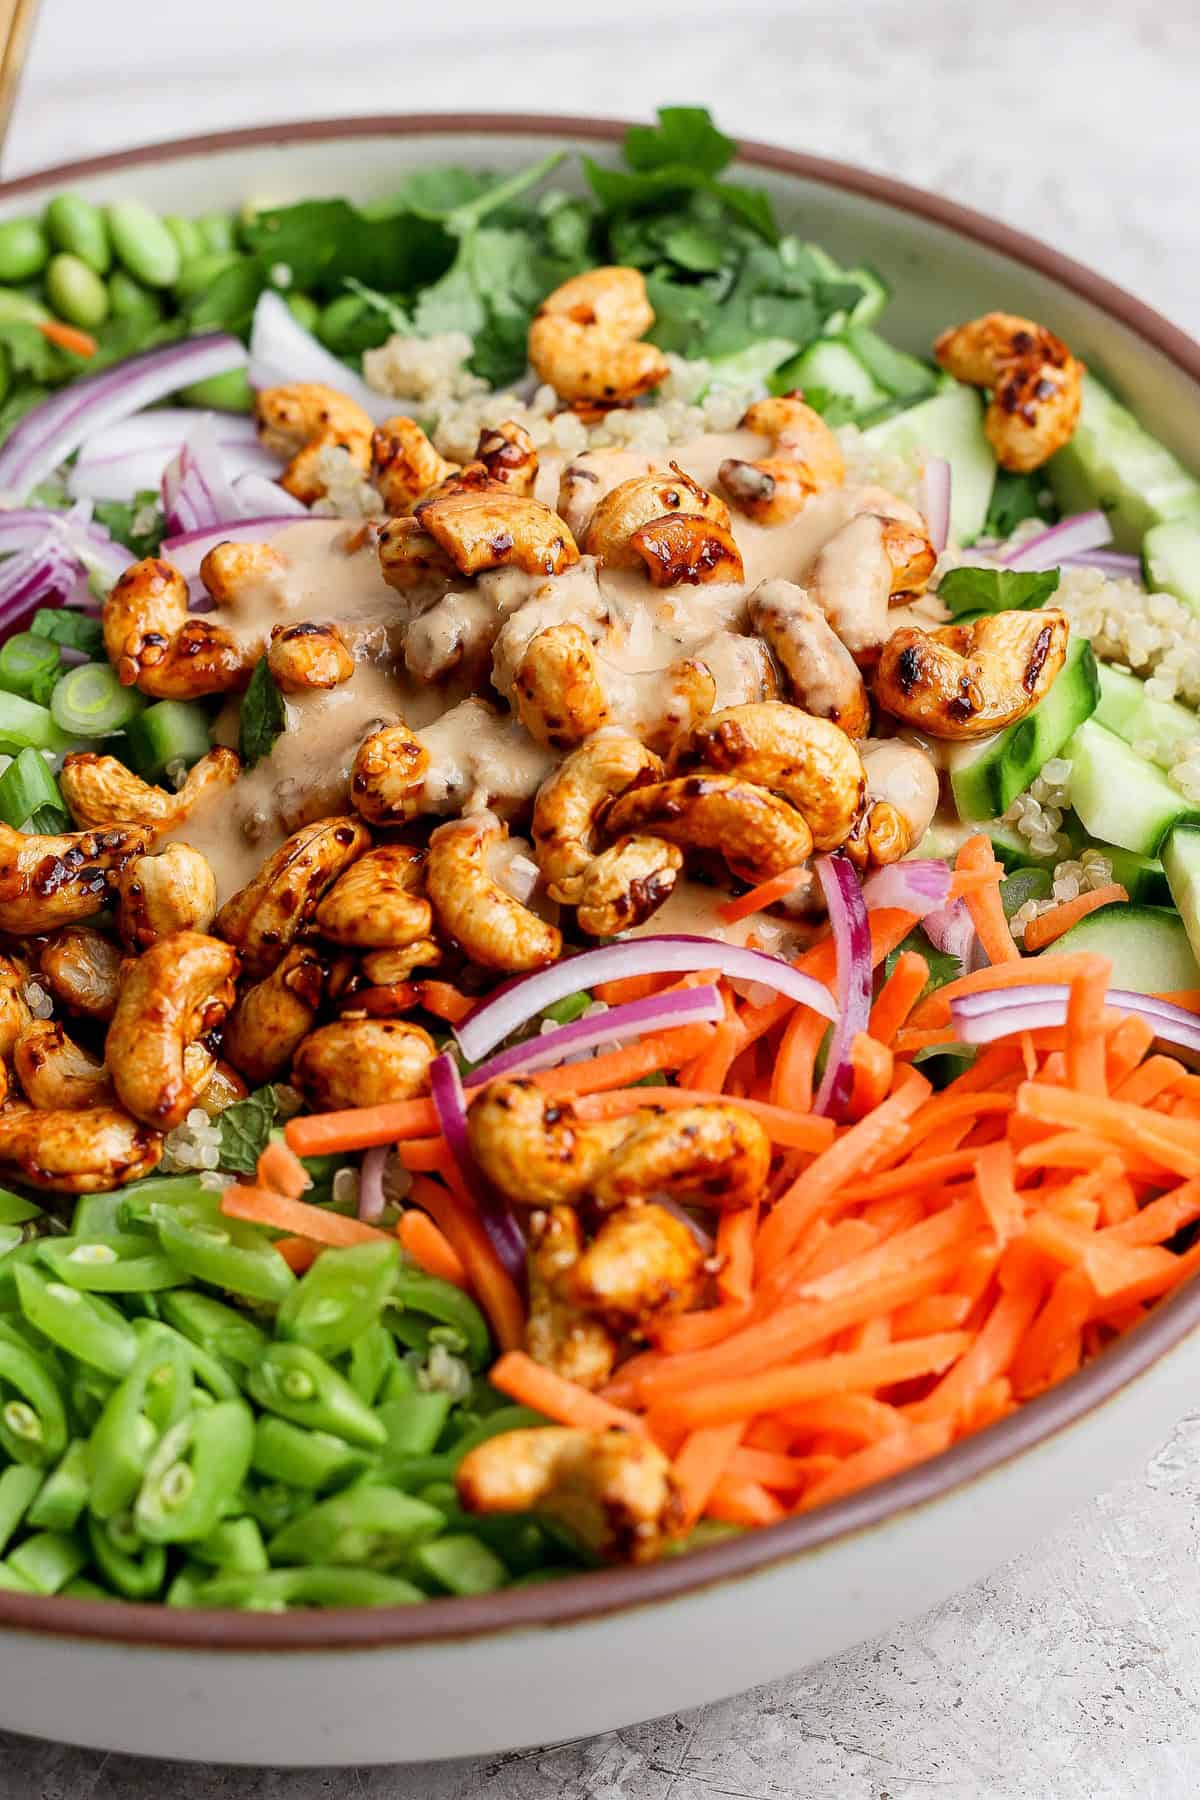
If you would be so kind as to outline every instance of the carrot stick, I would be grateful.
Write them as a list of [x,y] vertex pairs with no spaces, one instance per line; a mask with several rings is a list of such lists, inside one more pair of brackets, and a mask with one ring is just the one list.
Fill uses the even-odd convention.
[[1069,1084],[1078,1091],[1093,1095],[1106,1095],[1104,1018],[1106,993],[1112,967],[1105,971],[1096,970],[1076,976],[1070,985],[1066,1025],[1067,1035],[1066,1059]]
[[396,1227],[396,1234],[405,1250],[423,1271],[464,1290],[469,1289],[470,1283],[464,1264],[442,1232],[424,1212],[414,1208],[403,1213]]
[[784,1510],[777,1500],[757,1483],[725,1476],[717,1483],[707,1507],[707,1516],[714,1519],[747,1526],[763,1526],[778,1522],[786,1516]]
[[751,889],[746,894],[717,907],[718,916],[728,925],[769,907],[790,893],[808,877],[809,872],[807,864],[789,868]]
[[913,1267],[952,1245],[963,1243],[979,1229],[981,1221],[979,1204],[973,1198],[960,1201],[935,1214],[909,1229],[867,1249],[864,1254],[825,1273],[808,1274],[798,1290],[801,1299],[830,1301]]
[[276,1239],[274,1247],[297,1275],[303,1274],[313,1263],[320,1252],[319,1246],[307,1239],[296,1237]]
[[849,1446],[858,1446],[893,1434],[903,1426],[903,1416],[894,1406],[864,1394],[847,1394],[817,1398],[786,1410],[778,1416],[796,1438],[823,1436],[842,1440]]
[[594,997],[610,1006],[614,1006],[657,995],[674,980],[671,975],[646,975],[642,976],[632,976],[595,984],[592,989]]
[[868,1027],[870,1034],[880,1042],[890,1045],[919,998],[929,978],[928,960],[917,952],[905,951],[898,958],[891,974],[882,986],[871,1010]]
[[1177,1120],[1169,1121],[1143,1107],[1027,1082],[1017,1090],[1017,1112],[1048,1124],[1086,1130],[1119,1145],[1153,1157],[1159,1164],[1184,1176],[1200,1175],[1200,1140],[1195,1129]]
[[897,1310],[892,1316],[892,1335],[895,1340],[955,1329],[964,1325],[971,1309],[971,1303],[967,1296],[955,1293],[928,1295]]
[[723,1299],[745,1305],[753,1296],[754,1250],[757,1227],[757,1205],[735,1211],[724,1210],[718,1221],[715,1246],[717,1255],[722,1259],[722,1266],[717,1276],[717,1288]]
[[[756,1447],[748,1447],[743,1443],[733,1453],[728,1462],[728,1472],[731,1477],[756,1481],[769,1490],[792,1490],[798,1488],[810,1472],[805,1459]],[[733,1426],[710,1428],[714,1430],[733,1430]]]
[[852,1120],[861,1120],[883,1101],[891,1086],[895,1061],[890,1049],[867,1032],[856,1034],[851,1043],[850,1058],[853,1075],[851,1092],[845,1115]]
[[688,1434],[674,1460],[673,1469],[680,1497],[684,1525],[690,1527],[702,1516],[716,1487],[727,1469],[744,1431],[744,1422],[737,1421],[731,1424],[702,1429]]
[[98,347],[95,338],[85,331],[55,319],[39,322],[39,330],[49,342],[80,357],[89,358],[95,355]]
[[1049,1385],[1051,1368],[1063,1345],[1079,1333],[1089,1314],[1094,1298],[1091,1283],[1081,1268],[1071,1266],[1059,1275],[1012,1362],[1010,1374],[1014,1391],[1019,1398],[1028,1398]]
[[735,1015],[718,1023],[710,1041],[681,1076],[686,1074],[688,1086],[721,1092],[725,1087],[731,1065],[743,1047],[740,1023]]
[[560,1423],[594,1431],[617,1428],[643,1435],[646,1427],[639,1417],[615,1406],[536,1362],[524,1352],[513,1349],[500,1356],[487,1377],[491,1384],[510,1398]]
[[1024,934],[1025,953],[1032,954],[1043,949],[1097,909],[1117,903],[1128,903],[1128,894],[1125,888],[1116,882],[1103,887],[1086,892],[1038,916],[1027,923]]
[[959,1093],[952,1087],[931,1099],[916,1113],[909,1128],[900,1142],[895,1153],[896,1161],[904,1160],[929,1139],[934,1131],[944,1126],[966,1120],[977,1123],[987,1114],[1009,1114],[1016,1105],[1015,1092],[999,1091],[988,1093]]
[[806,1490],[801,1502],[801,1510],[808,1510],[895,1474],[946,1449],[951,1441],[952,1427],[949,1422],[930,1422],[909,1427],[846,1458],[839,1467],[816,1481]]
[[897,1195],[918,1192],[974,1170],[977,1152],[973,1150],[951,1152],[937,1156],[914,1158],[901,1164],[897,1167],[846,1185],[840,1192],[841,1202],[858,1204]]
[[299,1199],[313,1184],[300,1159],[284,1143],[270,1141],[257,1159],[255,1181],[259,1187],[275,1191],[293,1199]]
[[1148,1058],[1114,1087],[1113,1096],[1116,1100],[1147,1107],[1162,1095],[1175,1089],[1184,1074],[1180,1064],[1171,1057],[1156,1055]]
[[[416,1176],[409,1194],[413,1204],[429,1212],[464,1266],[474,1294],[488,1318],[501,1349],[511,1351],[524,1341],[524,1307],[513,1281],[497,1257],[470,1199],[424,1176]],[[450,1170],[445,1171],[447,1181],[452,1179]]]
[[[687,1354],[723,1341],[751,1322],[753,1308],[746,1302],[728,1301],[706,1310],[668,1316],[652,1324],[650,1328],[655,1344],[663,1351],[673,1354]],[[741,1218],[748,1215],[741,1212],[723,1214],[721,1218]],[[629,1365],[623,1365],[622,1374]]]
[[924,1400],[910,1408],[911,1416],[924,1420],[941,1417],[961,1417],[985,1386],[1007,1371],[1041,1303],[1045,1284],[1028,1274],[1022,1284],[1013,1290],[1001,1292],[981,1329],[963,1355]]
[[1000,898],[999,884],[1004,875],[1003,867],[996,861],[989,839],[980,832],[970,838],[960,847],[955,864],[956,872],[964,874],[994,871],[994,881],[964,894],[964,901],[980,941],[992,966],[1019,961],[1021,954],[1012,937]]
[[985,1147],[976,1154],[976,1185],[984,1211],[1000,1245],[1004,1245],[1022,1230],[1024,1222],[1024,1207],[1015,1187],[1012,1147],[1006,1140]]
[[1200,1181],[1189,1181],[1160,1196],[1143,1207],[1132,1216],[1112,1226],[1102,1236],[1116,1242],[1139,1245],[1163,1243],[1181,1229],[1200,1218]]
[[446,981],[426,978],[416,983],[419,1001],[424,1010],[452,1024],[457,1024],[467,1017],[474,1009],[477,1002]]
[[806,1113],[810,1110],[813,1098],[815,1061],[829,1023],[820,1015],[805,1007],[797,1007],[785,1027],[772,1075],[771,1090],[771,1103]]
[[389,1234],[353,1218],[268,1190],[235,1183],[222,1194],[221,1209],[226,1216],[257,1224],[320,1244],[338,1247],[389,1238]]
[[[622,1117],[647,1108],[670,1109],[726,1099],[720,1092],[678,1087],[640,1087],[581,1096],[575,1104],[576,1115],[587,1120]],[[824,1150],[832,1143],[835,1133],[834,1121],[823,1117],[795,1112],[790,1109],[743,1097],[737,1104],[758,1118],[776,1145],[813,1152]]]

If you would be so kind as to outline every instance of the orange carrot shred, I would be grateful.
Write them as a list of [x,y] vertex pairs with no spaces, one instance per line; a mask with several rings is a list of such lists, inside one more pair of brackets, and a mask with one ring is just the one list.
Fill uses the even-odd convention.
[[717,907],[718,915],[726,924],[731,924],[767,908],[788,895],[808,877],[809,871],[806,863],[787,869],[749,890],[746,894]]
[[426,1272],[466,1291],[471,1284],[464,1263],[437,1225],[423,1211],[413,1208],[403,1213],[396,1227],[396,1235],[415,1263]]
[[1026,952],[1032,954],[1040,951],[1093,912],[1107,906],[1128,901],[1128,894],[1125,888],[1116,882],[1103,887],[1086,892],[1071,900],[1065,901],[1046,913],[1040,914],[1025,926],[1024,941]]
[[925,957],[914,951],[903,951],[897,959],[891,974],[884,983],[871,1009],[868,1029],[872,1037],[885,1044],[891,1045],[920,996],[929,978],[929,966]]
[[84,358],[90,358],[95,355],[98,347],[95,339],[90,333],[56,319],[49,319],[39,323],[38,328],[47,340],[58,347]]
[[979,939],[992,965],[1019,961],[1021,954],[1012,937],[1000,898],[999,885],[1005,870],[996,862],[989,839],[981,833],[968,839],[960,848],[956,859],[955,868],[958,873],[991,873],[994,878],[986,884],[965,893],[964,900]]
[[420,1004],[427,1012],[452,1024],[458,1024],[474,1010],[477,1002],[446,981],[434,979],[422,979],[415,984]]
[[257,1224],[328,1246],[343,1246],[388,1238],[389,1234],[357,1220],[319,1206],[293,1199],[274,1191],[235,1183],[222,1194],[221,1209],[226,1216]]
[[703,1514],[737,1447],[745,1427],[741,1420],[733,1423],[702,1429],[688,1434],[675,1458],[673,1466],[685,1525],[691,1527]]
[[510,1398],[558,1422],[587,1430],[599,1431],[615,1427],[643,1435],[646,1427],[641,1418],[614,1405],[536,1362],[523,1351],[514,1349],[501,1356],[489,1373],[489,1383]]
[[256,1168],[256,1182],[259,1187],[275,1191],[293,1199],[299,1199],[312,1185],[311,1179],[300,1160],[285,1143],[270,1141],[258,1157]]

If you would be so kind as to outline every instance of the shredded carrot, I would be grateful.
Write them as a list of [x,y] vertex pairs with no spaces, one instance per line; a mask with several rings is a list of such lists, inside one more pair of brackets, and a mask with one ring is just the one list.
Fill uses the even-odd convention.
[[775,1523],[787,1516],[783,1508],[777,1500],[757,1483],[725,1475],[716,1485],[707,1508],[710,1518],[745,1526],[763,1526]]
[[853,1074],[851,1091],[845,1115],[854,1121],[864,1118],[883,1102],[891,1086],[894,1067],[892,1051],[869,1033],[857,1033],[851,1042],[850,1061]]
[[727,1210],[722,1213],[718,1222],[715,1247],[722,1264],[717,1276],[718,1291],[725,1300],[745,1304],[752,1298],[753,1284],[755,1235],[757,1231],[757,1206],[732,1211]]
[[423,1211],[413,1208],[403,1213],[396,1227],[396,1234],[405,1250],[424,1271],[464,1290],[469,1289],[470,1283],[464,1263],[437,1225]]
[[[409,1194],[413,1204],[430,1213],[466,1270],[473,1293],[488,1318],[500,1347],[508,1352],[524,1342],[525,1317],[520,1294],[493,1249],[470,1198],[424,1176],[415,1177]],[[447,1183],[455,1180],[451,1167],[443,1170]]]
[[[685,1353],[706,1348],[727,1338],[750,1322],[752,1308],[749,1303],[732,1300],[712,1308],[666,1317],[652,1326],[654,1340],[661,1350],[674,1354]],[[745,1214],[724,1214],[723,1219],[744,1218]],[[623,1371],[631,1365],[623,1365]]]
[[916,952],[904,951],[897,959],[891,974],[882,986],[871,1010],[868,1028],[872,1036],[882,1043],[891,1045],[929,980],[929,966],[925,957]]
[[297,1275],[303,1274],[312,1264],[320,1253],[320,1247],[309,1240],[298,1237],[289,1237],[276,1240],[274,1247]]
[[300,1160],[288,1146],[275,1140],[268,1143],[258,1158],[256,1166],[256,1183],[259,1187],[275,1191],[293,1199],[299,1199],[312,1185],[311,1179]]
[[1006,1139],[980,1149],[975,1158],[976,1184],[984,1212],[1001,1246],[1020,1233],[1024,1223],[1024,1208],[1015,1186],[1012,1148]]
[[95,338],[85,331],[55,319],[39,322],[39,330],[48,341],[58,347],[83,358],[90,358],[95,355],[98,347]]
[[[637,1087],[581,1096],[575,1105],[579,1117],[590,1120],[622,1117],[647,1108],[675,1108],[720,1100],[726,1097],[715,1091],[676,1087]],[[828,1148],[835,1135],[835,1125],[829,1118],[794,1112],[785,1107],[746,1098],[740,1104],[760,1120],[774,1144],[804,1151],[815,1152]]]
[[389,1234],[358,1220],[271,1190],[236,1183],[224,1191],[220,1208],[226,1216],[257,1224],[320,1244],[339,1247],[387,1238]]
[[501,1356],[489,1373],[490,1384],[512,1399],[557,1422],[588,1430],[623,1429],[642,1435],[646,1428],[638,1416],[619,1408],[536,1362],[523,1351],[514,1349]]
[[1055,941],[1075,925],[1095,911],[1112,904],[1128,902],[1128,894],[1125,888],[1116,882],[1084,893],[1071,900],[1062,902],[1050,911],[1039,915],[1027,923],[1024,934],[1025,951],[1030,954],[1036,953]]
[[809,871],[807,864],[787,869],[748,891],[745,895],[725,903],[717,909],[719,917],[727,924],[735,923],[774,904],[785,897],[808,877]]
[[679,1494],[684,1525],[692,1526],[704,1512],[717,1486],[728,1467],[744,1430],[744,1422],[737,1422],[699,1430],[688,1434],[675,1458],[673,1468]]
[[992,880],[965,893],[964,900],[981,944],[992,965],[1020,961],[1021,954],[1012,937],[1000,898],[1000,883],[1004,876],[1003,867],[996,861],[989,839],[982,832],[970,838],[960,847],[955,864],[956,872],[962,874],[991,874]]
[[1110,965],[1077,975],[1070,985],[1066,1026],[1066,1070],[1069,1084],[1082,1093],[1101,1096],[1106,1095],[1104,1018],[1106,993],[1111,971]]
[[951,1426],[947,1423],[932,1422],[908,1427],[892,1436],[866,1447],[841,1461],[839,1466],[814,1482],[805,1492],[801,1504],[802,1510],[808,1510],[895,1474],[946,1449],[951,1441]]
[[797,1007],[784,1030],[771,1078],[771,1099],[773,1103],[805,1114],[812,1106],[816,1058],[828,1027],[828,1022],[819,1014],[807,1008]]
[[474,1010],[476,1002],[449,982],[435,979],[422,979],[415,984],[419,1001],[424,1010],[452,1024],[458,1024]]

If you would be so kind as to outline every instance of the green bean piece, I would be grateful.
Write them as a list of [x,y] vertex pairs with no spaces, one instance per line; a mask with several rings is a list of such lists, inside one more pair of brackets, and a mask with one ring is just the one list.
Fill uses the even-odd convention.
[[17,1294],[22,1313],[36,1329],[76,1359],[115,1378],[122,1378],[132,1366],[137,1353],[137,1340],[132,1327],[119,1312],[100,1298],[45,1278],[40,1271],[25,1263],[16,1269]]
[[[471,1368],[481,1368],[491,1355],[491,1338],[484,1316],[471,1299],[455,1286],[406,1263],[401,1265],[395,1280],[392,1293],[393,1305],[407,1312],[425,1315],[457,1332],[464,1341],[464,1355]],[[384,1315],[384,1322],[394,1330],[396,1314],[389,1309]]]
[[246,414],[253,411],[255,396],[244,369],[236,369],[195,382],[180,389],[180,398],[185,404],[202,408]]
[[311,333],[315,332],[320,315],[320,307],[307,295],[297,292],[284,295],[285,303],[295,320],[307,331]]
[[29,1581],[10,1566],[6,1560],[0,1560],[0,1590],[27,1593],[33,1593],[37,1591]]
[[163,310],[162,303],[157,293],[138,282],[123,269],[115,269],[108,279],[109,300],[112,315],[117,318],[143,319],[148,323],[161,318]]
[[442,1392],[419,1392],[406,1397],[385,1402],[377,1409],[387,1431],[387,1449],[384,1455],[384,1466],[388,1467],[389,1459],[396,1456],[426,1455],[433,1451],[444,1429],[452,1404],[449,1394]]
[[24,1519],[43,1483],[44,1476],[41,1469],[22,1464],[12,1464],[0,1473],[0,1551],[3,1551]]
[[293,1343],[275,1343],[268,1346],[256,1364],[248,1371],[245,1384],[252,1397],[263,1407],[296,1424],[317,1428],[371,1450],[384,1447],[387,1433],[382,1422],[332,1366],[308,1347]]
[[55,1469],[51,1471],[25,1516],[30,1526],[60,1532],[68,1532],[73,1530],[88,1501],[90,1483],[87,1445],[81,1437],[72,1441]]
[[308,1507],[311,1502],[311,1492],[289,1487],[280,1482],[269,1482],[259,1486],[250,1486],[243,1490],[241,1501],[247,1513],[256,1519],[262,1530],[273,1533],[289,1520]]
[[199,228],[206,249],[214,251],[228,251],[236,248],[235,221],[231,214],[220,212],[210,212],[200,216],[196,222]]
[[296,1285],[296,1277],[265,1233],[258,1228],[226,1217],[220,1210],[220,1196],[202,1191],[193,1202],[183,1205],[155,1205],[152,1215],[162,1249],[174,1265],[193,1277],[250,1298],[276,1304],[282,1303]]
[[260,1574],[221,1575],[197,1588],[191,1603],[196,1607],[281,1612],[293,1607],[386,1607],[421,1603],[427,1596],[409,1581],[368,1570],[339,1567],[276,1568]]
[[253,1415],[242,1401],[228,1401],[192,1413],[166,1431],[151,1456],[134,1508],[135,1525],[146,1539],[159,1543],[193,1542],[207,1537],[220,1521],[226,1503],[233,1498],[249,1471],[254,1435]]
[[376,1405],[393,1370],[399,1363],[395,1340],[382,1324],[376,1322],[365,1329],[351,1345],[348,1356],[347,1377],[351,1385],[367,1405]]
[[124,1512],[105,1522],[89,1515],[87,1522],[88,1539],[93,1560],[106,1581],[124,1597],[131,1600],[148,1600],[159,1594],[166,1575],[167,1555],[164,1545],[143,1543],[137,1533],[130,1514]]
[[365,1329],[377,1322],[393,1286],[400,1264],[399,1244],[383,1239],[327,1252],[318,1258],[281,1303],[275,1324],[278,1334],[327,1355],[335,1355],[349,1348]]
[[112,1602],[115,1596],[85,1577],[76,1577],[60,1590],[61,1596],[92,1601]]
[[47,1595],[55,1594],[69,1581],[79,1574],[88,1561],[86,1549],[76,1537],[62,1532],[44,1531],[28,1537],[8,1555],[8,1564],[38,1592]]
[[71,1235],[77,1238],[92,1238],[101,1240],[121,1235],[127,1228],[123,1213],[126,1196],[123,1191],[80,1195],[72,1216]]
[[66,1385],[69,1418],[75,1430],[87,1434],[94,1428],[113,1389],[116,1384],[96,1371],[76,1365]]
[[509,1578],[505,1565],[483,1541],[473,1534],[446,1534],[416,1547],[411,1559],[415,1572],[424,1575],[452,1594],[461,1595],[481,1594],[494,1591],[506,1585]]
[[38,326],[49,322],[52,316],[47,308],[33,297],[15,289],[0,287],[0,325],[11,324],[28,324]]
[[73,254],[98,275],[106,275],[112,263],[112,250],[102,209],[77,195],[66,193],[57,195],[48,203],[45,213],[45,228],[51,242],[57,250]]
[[266,1570],[270,1565],[258,1522],[248,1515],[224,1520],[205,1538],[193,1544],[192,1553],[197,1560],[230,1572],[254,1573]]
[[328,303],[320,313],[316,334],[327,347],[332,347],[340,343],[344,335],[362,316],[368,309],[368,303],[358,294],[341,294]]
[[198,1561],[189,1560],[180,1569],[170,1584],[164,1597],[164,1602],[168,1607],[189,1608],[196,1604],[195,1597],[200,1588],[212,1578],[210,1569]]
[[244,260],[237,252],[210,251],[201,249],[190,254],[184,262],[173,285],[176,295],[183,301],[205,293],[221,275]]
[[166,1294],[162,1303],[163,1314],[168,1322],[191,1341],[233,1369],[245,1369],[255,1362],[269,1341],[267,1333],[251,1319],[215,1298],[189,1289]]
[[198,222],[177,214],[164,214],[161,223],[173,239],[184,262],[189,259],[203,254],[207,248],[205,236]]
[[303,1428],[284,1419],[268,1415],[257,1417],[251,1466],[255,1473],[292,1488],[317,1491],[342,1484],[369,1468],[372,1459],[369,1454],[327,1431]]
[[36,1200],[31,1200],[27,1194],[14,1194],[11,1188],[0,1188],[0,1220],[6,1225],[27,1225],[31,1219],[41,1219],[44,1215]]
[[134,1325],[142,1342],[154,1337],[167,1339],[181,1347],[189,1360],[193,1376],[200,1385],[193,1393],[193,1404],[204,1404],[206,1400],[231,1400],[239,1398],[239,1387],[235,1374],[219,1359],[199,1344],[189,1340],[171,1326],[160,1321],[140,1320]]
[[51,305],[61,318],[86,330],[97,328],[108,317],[110,301],[108,289],[102,278],[79,257],[66,252],[59,252],[50,261],[45,274],[46,291]]
[[90,1510],[97,1518],[108,1519],[129,1508],[143,1482],[152,1452],[162,1435],[188,1414],[192,1403],[192,1372],[185,1342],[172,1340],[173,1334],[155,1333],[144,1340],[131,1371],[109,1396],[89,1439],[88,1455],[91,1478]]
[[76,1236],[39,1240],[39,1256],[54,1276],[72,1287],[85,1291],[128,1293],[155,1291],[179,1286],[184,1279],[168,1258],[153,1248],[152,1241],[139,1234],[120,1234],[102,1240]]
[[414,1545],[440,1531],[446,1521],[441,1511],[393,1488],[362,1481],[316,1504],[281,1529],[269,1541],[268,1550],[273,1563],[368,1565],[384,1569],[402,1562]]
[[33,218],[20,218],[0,222],[0,283],[15,284],[30,280],[40,274],[45,267],[49,257],[49,245],[41,225]]
[[0,1445],[14,1461],[42,1468],[57,1461],[65,1451],[69,1434],[62,1394],[47,1359],[38,1352],[0,1337]]
[[178,245],[160,219],[147,207],[136,201],[128,201],[109,206],[107,215],[110,237],[117,255],[130,274],[150,287],[170,287],[178,277],[181,261]]

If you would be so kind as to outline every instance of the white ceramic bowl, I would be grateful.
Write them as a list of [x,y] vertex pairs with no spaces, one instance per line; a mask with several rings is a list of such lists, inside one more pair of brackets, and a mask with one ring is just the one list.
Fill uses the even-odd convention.
[[[0,1594],[0,1727],[119,1751],[260,1764],[358,1764],[468,1755],[590,1733],[715,1699],[802,1667],[918,1612],[979,1577],[1147,1455],[1191,1401],[1200,1364],[1200,1283],[1191,1283],[1079,1374],[999,1424],[899,1478],[781,1525],[646,1569],[590,1574],[534,1589],[406,1609],[271,1615],[204,1613]],[[782,221],[849,263],[871,263],[895,285],[887,333],[918,351],[947,323],[999,307],[1045,321],[1124,396],[1148,427],[1200,471],[1200,348],[1141,303],[1044,246],[931,195],[843,166],[748,143],[742,162],[770,190]],[[337,193],[363,202],[386,195],[402,171],[447,161],[512,169],[545,152],[547,138],[611,159],[621,126],[578,119],[426,116],[298,124],[193,139],[47,171],[0,186],[0,217],[35,209],[64,184],[100,202],[134,195],[161,209],[184,212]]]

